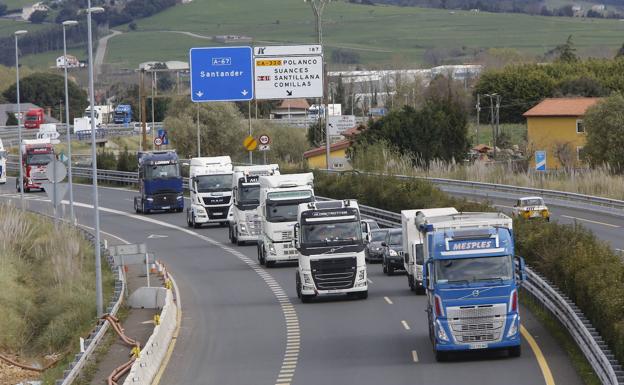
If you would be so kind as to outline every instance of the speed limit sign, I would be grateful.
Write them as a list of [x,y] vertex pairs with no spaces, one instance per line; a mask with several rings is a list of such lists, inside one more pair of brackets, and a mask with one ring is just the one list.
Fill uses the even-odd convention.
[[154,145],[158,146],[162,145],[162,139],[160,137],[156,137],[154,140]]
[[270,143],[270,137],[268,135],[264,134],[259,137],[259,143],[263,145],[266,145]]

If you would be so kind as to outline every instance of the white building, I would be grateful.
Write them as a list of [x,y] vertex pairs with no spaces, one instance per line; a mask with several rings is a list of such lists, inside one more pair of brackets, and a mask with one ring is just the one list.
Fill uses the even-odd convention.
[[80,67],[80,63],[78,59],[74,56],[70,55],[65,56],[61,56],[56,58],[56,68],[64,68],[65,64],[66,61],[67,63],[67,68],[75,68]]

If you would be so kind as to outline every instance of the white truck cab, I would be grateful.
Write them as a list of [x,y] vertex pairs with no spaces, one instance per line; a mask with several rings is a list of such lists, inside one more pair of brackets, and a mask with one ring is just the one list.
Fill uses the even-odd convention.
[[7,174],[6,165],[7,157],[7,153],[4,148],[3,143],[1,138],[0,141],[0,184],[5,184],[7,180]]
[[257,210],[261,225],[261,232],[259,237],[257,250],[259,263],[268,267],[272,266],[277,262],[298,261],[299,254],[292,244],[294,226],[297,221],[298,207],[300,203],[306,203],[314,201],[313,181],[313,173],[264,176],[259,176],[260,192],[260,202]]
[[421,223],[425,223],[433,217],[455,214],[459,214],[457,210],[452,208],[439,208],[416,210],[402,210],[401,213],[403,252],[404,267],[407,273],[408,284],[411,290],[419,294],[425,294],[425,289],[423,286],[423,275],[424,253],[423,245],[426,232],[419,229],[417,219]]
[[189,227],[199,227],[203,224],[214,223],[218,223],[223,226],[228,225],[231,210],[233,166],[229,156],[220,156],[218,157],[203,157],[191,158],[190,163],[189,178],[188,183],[190,194],[190,200],[191,204],[187,211],[187,223]]
[[300,255],[296,276],[296,286],[297,294],[303,303],[315,297],[324,295],[345,294],[363,299],[368,297],[367,274],[365,256],[365,246],[357,201],[353,200],[301,203],[298,208],[298,221],[295,227],[294,244]]
[[240,166],[234,166],[233,173],[232,186],[233,190],[232,194],[233,200],[229,225],[229,238],[231,242],[241,245],[247,242],[252,242],[257,243],[261,230],[261,223],[258,215],[257,208],[260,202],[260,190],[259,177],[263,176],[280,175],[278,164],[270,164],[268,165]]

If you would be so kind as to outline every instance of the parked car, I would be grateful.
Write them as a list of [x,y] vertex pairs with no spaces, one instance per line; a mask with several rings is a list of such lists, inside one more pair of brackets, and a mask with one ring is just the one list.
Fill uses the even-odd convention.
[[550,213],[548,208],[541,197],[524,197],[519,199],[518,199],[512,210],[512,215],[515,217],[521,217],[527,219],[543,219],[549,222],[550,218]]
[[383,272],[388,275],[394,274],[395,270],[404,270],[402,238],[402,228],[394,228],[389,230],[382,245],[384,249],[382,259]]
[[376,230],[371,230],[371,240],[366,246],[366,262],[381,262],[383,256],[384,248],[381,244],[384,242],[389,229],[380,229]]

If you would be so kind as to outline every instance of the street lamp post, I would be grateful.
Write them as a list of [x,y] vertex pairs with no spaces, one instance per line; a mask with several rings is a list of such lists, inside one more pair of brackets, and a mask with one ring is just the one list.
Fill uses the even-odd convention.
[[70,207],[70,220],[73,224],[75,220],[73,193],[72,166],[71,137],[70,123],[69,118],[69,106],[68,83],[68,75],[67,71],[68,65],[67,60],[66,37],[66,27],[74,26],[79,23],[75,20],[67,20],[62,23],[63,30],[64,68],[64,77],[65,99],[66,130],[67,140],[68,168],[69,195]]
[[100,7],[91,7],[91,0],[88,0],[87,8],[88,48],[88,58],[89,64],[88,68],[89,76],[89,89],[91,140],[92,174],[92,184],[93,204],[95,220],[95,247],[96,291],[96,310],[99,318],[103,313],[102,275],[101,268],[100,231],[99,208],[97,185],[97,165],[96,142],[95,110],[94,89],[94,73],[92,39],[92,14],[104,12],[104,9]]
[[[316,22],[317,42],[321,47],[323,42],[322,31],[322,15],[326,5],[332,0],[304,0],[304,2],[310,3],[315,16]],[[326,75],[327,71],[324,62],[324,78],[323,99],[322,103],[325,110],[325,129],[326,151],[326,165],[328,169],[331,169],[330,160],[330,137],[328,127],[328,115],[329,113],[327,103],[327,98],[328,80]],[[319,109],[319,118],[320,116],[320,107]]]
[[19,186],[20,196],[20,201],[21,209],[24,210],[24,187],[23,170],[21,164],[21,156],[22,134],[22,121],[20,100],[19,65],[19,60],[18,37],[27,33],[27,30],[19,30],[14,33],[15,37],[16,78],[16,101],[17,105],[18,127],[18,141],[20,158],[19,175],[19,181],[15,184]]

